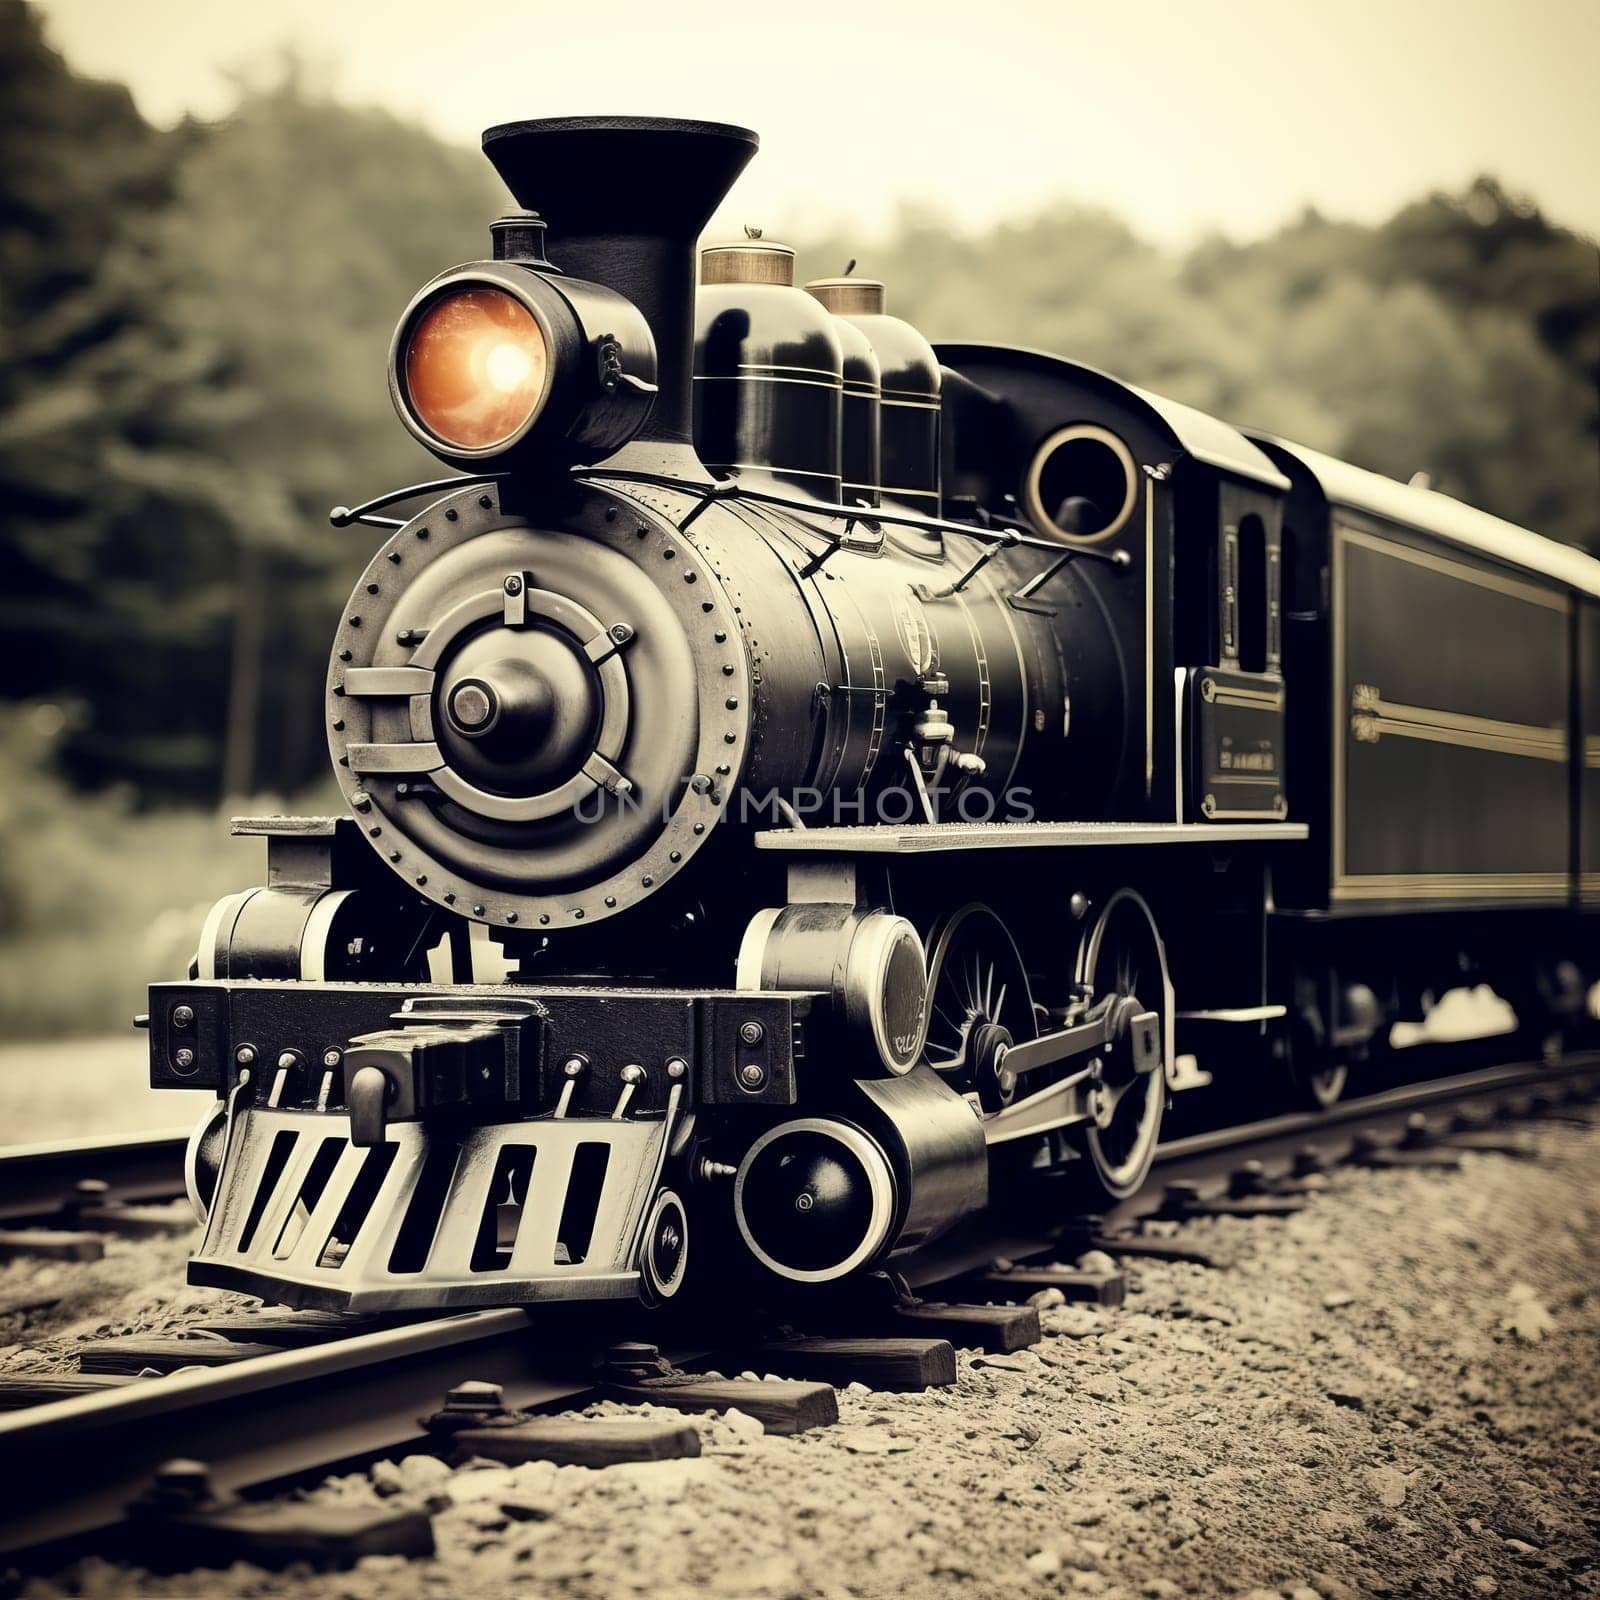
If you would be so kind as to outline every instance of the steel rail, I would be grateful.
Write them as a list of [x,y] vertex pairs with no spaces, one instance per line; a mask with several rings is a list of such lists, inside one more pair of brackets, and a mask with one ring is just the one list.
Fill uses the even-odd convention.
[[0,1222],[8,1223],[47,1218],[72,1201],[76,1184],[84,1180],[99,1180],[110,1186],[105,1194],[95,1196],[92,1203],[150,1203],[184,1196],[183,1160],[190,1130],[169,1128],[140,1134],[0,1146]]
[[[0,1553],[66,1548],[120,1525],[159,1464],[179,1457],[205,1461],[218,1492],[240,1492],[279,1480],[429,1444],[419,1417],[441,1405],[449,1388],[471,1378],[503,1385],[507,1405],[521,1410],[573,1404],[596,1392],[591,1359],[607,1342],[606,1323],[587,1308],[540,1308],[537,1323],[525,1308],[483,1310],[375,1331],[210,1369],[198,1369],[0,1415],[0,1458],[8,1488],[0,1503]],[[704,1351],[678,1351],[674,1358],[689,1361]]]
[[1222,1155],[1236,1160],[1244,1153],[1266,1160],[1354,1124],[1380,1123],[1429,1108],[1524,1090],[1560,1087],[1576,1079],[1600,1075],[1600,1051],[1572,1052],[1554,1066],[1530,1062],[1495,1066],[1444,1078],[1426,1079],[1342,1101],[1322,1110],[1290,1113],[1250,1123],[1238,1124],[1169,1141],[1158,1147],[1151,1176],[1176,1177],[1176,1167],[1188,1168]]

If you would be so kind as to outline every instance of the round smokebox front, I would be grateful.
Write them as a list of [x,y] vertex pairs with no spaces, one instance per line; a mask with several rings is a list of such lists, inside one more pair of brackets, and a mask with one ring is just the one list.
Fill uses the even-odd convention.
[[502,514],[493,491],[475,489],[434,505],[396,533],[359,582],[338,632],[327,690],[331,747],[342,786],[371,843],[418,891],[450,909],[497,925],[550,929],[605,917],[642,899],[676,875],[709,835],[741,764],[749,734],[746,668],[736,622],[717,582],[685,539],[636,505],[590,490],[558,530]]

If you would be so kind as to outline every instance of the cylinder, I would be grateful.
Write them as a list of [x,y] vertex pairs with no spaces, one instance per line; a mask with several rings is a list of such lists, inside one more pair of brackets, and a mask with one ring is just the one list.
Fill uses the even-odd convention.
[[880,501],[936,517],[941,508],[940,367],[932,348],[919,331],[901,319],[885,314],[885,285],[875,280],[846,277],[813,280],[806,291],[836,316],[850,322],[868,338],[880,368]]
[[765,1268],[792,1283],[832,1283],[881,1256],[891,1239],[898,1198],[891,1163],[881,1146],[858,1127],[832,1117],[806,1117],[783,1123],[759,1137],[746,1153],[736,1173],[733,1202],[735,1220],[745,1245]]
[[841,495],[841,433],[844,355],[833,317],[793,284],[793,250],[758,238],[705,249],[697,298],[694,379],[694,443],[703,463],[712,473],[789,494],[800,492],[834,504]]

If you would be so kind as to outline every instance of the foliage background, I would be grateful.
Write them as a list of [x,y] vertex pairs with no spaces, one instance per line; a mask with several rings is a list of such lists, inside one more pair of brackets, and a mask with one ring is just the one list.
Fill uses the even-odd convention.
[[[367,553],[367,535],[327,528],[328,506],[438,471],[392,420],[383,373],[394,318],[416,287],[443,267],[484,251],[487,222],[506,200],[485,161],[383,113],[332,102],[290,61],[265,84],[244,85],[226,122],[152,129],[121,86],[77,78],[48,46],[23,0],[0,3],[0,458],[0,632],[5,648],[0,721],[0,1031],[95,1028],[122,1021],[145,978],[178,970],[205,902],[256,871],[250,851],[228,848],[222,816],[246,796],[298,794],[324,782],[326,752],[317,712],[331,623]],[[852,255],[892,285],[893,308],[933,335],[1002,340],[1062,352],[1237,422],[1274,431],[1400,478],[1426,468],[1439,488],[1555,537],[1592,548],[1600,537],[1600,261],[1595,247],[1485,176],[1464,193],[1425,195],[1377,228],[1306,215],[1253,243],[1214,238],[1179,256],[1152,246],[1107,212],[1067,205],[973,236],[927,210],[904,209],[880,246],[834,237],[797,240],[807,276],[836,271]]]

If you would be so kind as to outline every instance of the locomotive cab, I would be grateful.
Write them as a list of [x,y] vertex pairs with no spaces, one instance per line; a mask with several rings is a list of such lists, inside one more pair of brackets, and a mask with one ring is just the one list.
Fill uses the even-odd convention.
[[1282,821],[1291,814],[1284,762],[1285,700],[1281,644],[1282,498],[1289,482],[1260,449],[1219,421],[1075,363],[1035,352],[978,345],[941,344],[937,352],[961,380],[947,386],[949,477],[955,492],[996,513],[1019,510],[1038,533],[1059,543],[1062,552],[1123,552],[1129,564],[1124,577],[1085,562],[1084,579],[1113,620],[1135,709],[1129,732],[1134,745],[1112,804],[1114,816],[1201,821]]

